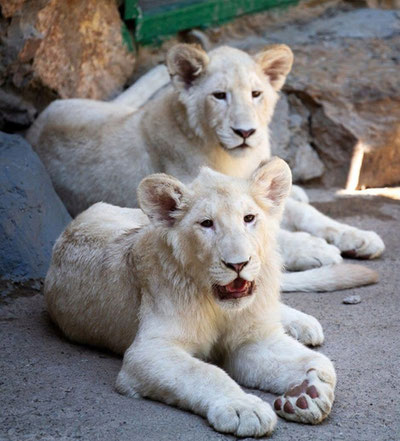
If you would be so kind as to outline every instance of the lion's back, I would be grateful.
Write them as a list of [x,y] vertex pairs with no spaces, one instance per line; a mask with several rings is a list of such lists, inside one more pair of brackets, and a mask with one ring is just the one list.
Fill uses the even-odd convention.
[[99,202],[80,215],[67,227],[54,246],[51,265],[45,280],[45,298],[50,315],[67,337],[77,342],[106,347],[119,353],[123,352],[133,339],[137,328],[137,314],[140,301],[139,297],[140,287],[134,276],[133,262],[128,259],[129,246],[138,230],[148,222],[146,216],[140,210],[122,208]]

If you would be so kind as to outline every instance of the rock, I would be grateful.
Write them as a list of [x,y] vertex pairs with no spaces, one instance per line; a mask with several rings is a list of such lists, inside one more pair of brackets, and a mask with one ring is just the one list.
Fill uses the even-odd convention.
[[271,149],[274,155],[278,156],[288,162],[293,155],[293,153],[290,148],[290,138],[291,138],[289,130],[289,107],[286,95],[282,94],[278,101],[269,127],[270,131],[270,135]]
[[[254,19],[256,35],[243,36],[239,39],[227,33],[224,42],[253,52],[262,49],[266,44],[285,43],[291,47],[295,56],[293,68],[284,87],[282,99],[277,108],[277,113],[271,132],[273,153],[280,155],[289,162],[293,170],[299,160],[297,180],[310,179],[303,173],[306,160],[301,151],[309,156],[311,147],[325,168],[321,181],[326,185],[353,188],[394,185],[400,184],[400,11],[360,8],[356,7],[368,3],[350,1],[332,6],[321,6],[322,2],[302,2],[302,4],[282,14],[275,20],[261,14]],[[374,6],[387,7],[395,2],[367,2]],[[322,166],[315,174],[322,174]],[[287,109],[282,103],[286,99]],[[291,132],[282,135],[285,130]]]
[[292,169],[293,180],[296,182],[302,182],[310,180],[319,177],[323,174],[324,170],[324,166],[315,150],[307,143],[298,145],[296,151],[294,159],[294,166],[291,167]]
[[0,128],[11,130],[25,128],[33,121],[32,108],[37,112],[41,110],[56,98],[69,98],[76,97],[98,99],[106,99],[116,94],[123,86],[132,73],[135,60],[134,56],[123,42],[121,31],[123,23],[119,15],[118,6],[116,0],[74,0],[66,2],[62,0],[0,0],[3,16],[0,20],[0,36],[2,43],[0,50],[0,84],[4,92],[0,98]]
[[339,186],[343,187],[347,180],[349,172],[349,164],[351,163],[354,147],[357,142],[357,138],[341,124],[336,123],[327,116],[321,106],[316,105],[311,112],[313,116],[309,118],[310,123],[309,128],[314,148],[325,165],[328,171],[323,178],[323,182],[328,186]]
[[21,10],[22,7],[26,0],[1,0],[0,3],[2,15],[7,18],[11,17]]
[[358,295],[351,295],[353,296],[349,296],[344,299],[343,299],[342,303],[347,304],[357,304],[361,302],[361,297]]
[[400,39],[400,12],[387,10],[367,9],[358,9],[347,11],[329,11],[322,17],[295,24],[265,35],[269,42],[282,42],[291,46],[295,54],[295,63],[285,89],[288,94],[295,94],[310,110],[309,131],[313,146],[319,154],[328,170],[325,181],[330,184],[345,186],[348,175],[348,171],[355,147],[362,152],[360,167],[353,172],[353,186],[357,188],[398,184],[400,180],[400,61],[399,55]]
[[45,276],[50,260],[52,248],[54,242],[71,219],[66,209],[57,195],[43,165],[28,143],[21,137],[17,135],[9,135],[0,132],[0,281],[22,282],[34,279],[39,279]]
[[291,168],[294,182],[303,182],[323,176],[325,168],[321,161],[317,152],[310,146],[311,138],[308,129],[308,120],[309,112],[299,99],[294,95],[288,95],[282,94],[277,104],[270,127],[271,149],[274,155],[278,156],[288,162]]
[[28,102],[16,93],[4,91],[0,89],[0,127],[7,127],[10,129],[17,129],[23,127],[28,127],[34,119],[36,113],[36,109],[32,103]]

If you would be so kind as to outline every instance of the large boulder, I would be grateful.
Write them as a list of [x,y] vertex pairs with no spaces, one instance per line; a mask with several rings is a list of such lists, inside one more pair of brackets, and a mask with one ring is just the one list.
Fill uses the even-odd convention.
[[399,2],[336,2],[335,6],[329,7],[330,2],[301,2],[299,6],[272,19],[262,14],[253,20],[253,34],[232,37],[229,33],[218,41],[254,52],[269,44],[286,43],[292,48],[295,58],[293,69],[287,80],[271,126],[272,149],[274,153],[286,159],[290,163],[296,181],[305,181],[320,177],[325,185],[350,186],[356,188],[400,184],[400,11],[362,8],[359,4],[374,6],[399,6]]
[[318,154],[311,145],[312,138],[309,132],[308,124],[310,113],[300,100],[294,95],[282,94],[278,102],[270,125],[270,135],[272,151],[274,155],[278,156],[287,161],[291,168],[293,179],[296,182],[302,182],[321,177],[325,171],[325,167]]
[[41,110],[51,101],[56,98],[81,98],[106,99],[115,94],[121,89],[133,71],[135,59],[122,38],[123,23],[120,17],[117,0],[0,0],[2,15],[0,19],[0,38],[2,42],[0,50],[0,129],[11,131],[29,126],[32,122],[36,113]]
[[[346,181],[354,188],[391,185],[400,183],[400,62],[399,54],[400,40],[400,11],[365,9],[346,11],[332,11],[319,18],[292,25],[264,35],[268,42],[282,42],[291,46],[295,54],[295,65],[285,88],[286,95],[298,98],[310,112],[305,120],[313,147],[326,166],[325,182],[329,184],[345,185]],[[352,161],[352,175],[349,177],[349,165]],[[299,142],[294,148],[302,147]]]
[[0,132],[0,281],[24,282],[43,278],[47,271],[54,242],[71,219],[65,207],[55,192],[49,177],[43,165],[36,154],[22,137],[15,135],[10,135]]

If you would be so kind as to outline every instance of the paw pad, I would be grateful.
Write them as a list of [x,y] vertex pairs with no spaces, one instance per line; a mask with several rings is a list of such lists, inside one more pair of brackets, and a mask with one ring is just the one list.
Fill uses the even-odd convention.
[[287,397],[295,397],[300,395],[305,392],[309,383],[309,382],[306,378],[301,384],[294,387],[290,389],[286,392],[284,396]]
[[303,396],[302,396],[298,398],[296,402],[296,406],[303,410],[308,408],[308,404],[307,399]]
[[275,400],[274,404],[274,408],[276,411],[280,411],[282,407],[282,402],[281,398],[279,398]]
[[307,388],[306,393],[313,399],[318,398],[319,396],[319,394],[315,386],[313,385],[311,385],[311,386]]
[[295,412],[293,407],[289,401],[287,401],[284,406],[283,410],[287,413],[290,414],[294,414],[294,412]]

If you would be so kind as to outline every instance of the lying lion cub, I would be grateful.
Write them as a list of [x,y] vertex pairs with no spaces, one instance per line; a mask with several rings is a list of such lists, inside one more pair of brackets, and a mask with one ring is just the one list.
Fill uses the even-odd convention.
[[334,367],[328,358],[307,348],[284,333],[280,318],[279,287],[281,262],[277,249],[277,234],[284,201],[290,191],[291,175],[287,164],[278,158],[256,169],[249,180],[228,177],[207,168],[188,186],[167,175],[157,174],[144,178],[138,189],[139,203],[147,217],[140,210],[122,208],[98,202],[75,219],[57,241],[45,285],[45,295],[50,315],[68,337],[74,341],[108,348],[124,355],[123,365],[117,379],[117,390],[132,397],[148,397],[187,409],[205,417],[216,430],[241,436],[261,436],[272,432],[278,419],[268,403],[240,388],[236,381],[244,386],[266,390],[282,395],[274,402],[275,413],[289,420],[306,423],[319,423],[330,413],[336,380]]

